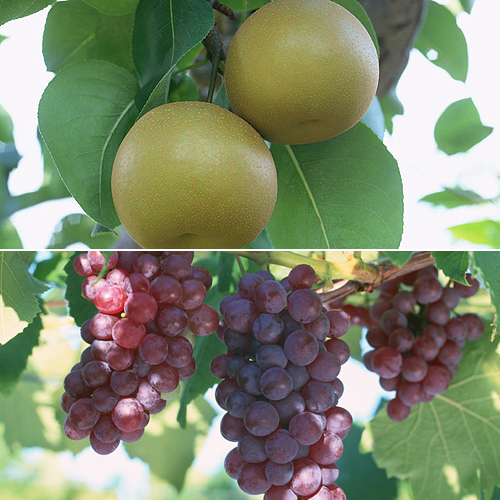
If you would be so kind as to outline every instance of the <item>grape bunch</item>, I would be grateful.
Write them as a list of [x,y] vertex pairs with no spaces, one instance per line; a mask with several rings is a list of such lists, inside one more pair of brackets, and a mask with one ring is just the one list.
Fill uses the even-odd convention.
[[85,279],[82,285],[82,295],[95,305],[99,312],[92,318],[84,322],[81,328],[81,337],[89,346],[81,353],[81,358],[64,380],[64,393],[61,399],[62,408],[68,414],[63,428],[68,438],[78,440],[90,436],[90,444],[96,452],[103,455],[113,452],[121,441],[130,442],[138,440],[142,435],[151,415],[159,412],[165,407],[167,399],[174,399],[179,393],[179,381],[187,379],[195,373],[196,364],[192,353],[196,335],[205,336],[215,332],[219,323],[219,316],[216,310],[204,303],[206,294],[212,283],[212,277],[206,269],[192,264],[194,252],[114,252],[109,258],[104,276],[99,279],[98,274],[106,264],[106,257],[100,251],[90,251],[75,257],[74,270]]
[[462,350],[467,340],[476,340],[484,333],[483,321],[476,315],[470,313],[459,315],[454,311],[461,298],[467,298],[476,294],[480,283],[467,274],[466,279],[470,286],[452,282],[443,287],[438,279],[438,272],[434,265],[405,276],[402,280],[394,280],[380,286],[380,297],[369,308],[370,315],[375,324],[367,330],[366,340],[373,349],[364,354],[364,363],[367,368],[379,375],[382,388],[388,391],[396,391],[396,395],[387,405],[388,417],[394,421],[404,421],[409,415],[412,407],[422,402],[427,402],[446,391],[458,369],[458,364],[462,356]]
[[218,384],[215,395],[218,405],[227,412],[221,420],[221,432],[225,439],[237,443],[225,459],[225,470],[231,478],[237,479],[239,487],[248,494],[265,494],[264,500],[294,500],[298,499],[333,500],[346,499],[343,490],[335,484],[340,472],[335,464],[343,453],[343,441],[352,425],[352,416],[337,404],[343,392],[343,385],[338,377],[342,365],[350,356],[349,346],[340,337],[350,328],[349,316],[342,311],[326,311],[318,294],[310,288],[316,283],[315,269],[302,263],[292,269],[288,276],[278,283],[270,272],[263,270],[243,276],[239,281],[236,294],[225,297],[220,304],[222,319],[216,333],[228,350],[212,359],[210,368],[214,376],[223,380]]

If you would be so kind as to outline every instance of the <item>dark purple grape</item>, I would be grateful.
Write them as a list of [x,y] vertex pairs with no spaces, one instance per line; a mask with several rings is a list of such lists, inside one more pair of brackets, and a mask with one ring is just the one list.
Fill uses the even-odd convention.
[[226,456],[224,462],[224,468],[229,477],[236,480],[239,475],[241,469],[246,462],[243,460],[238,452],[237,448],[233,448]]
[[265,398],[272,401],[283,399],[291,393],[293,386],[293,381],[291,376],[284,368],[278,367],[273,367],[264,371],[260,379],[260,391]]
[[305,264],[300,264],[292,269],[288,277],[288,281],[293,290],[304,289],[310,289],[314,284],[316,280],[316,274],[314,268],[309,265]]
[[179,375],[176,368],[165,362],[152,366],[147,376],[150,383],[157,391],[165,393],[171,392],[176,389],[179,383]]
[[93,429],[95,436],[98,440],[104,443],[111,443],[115,441],[120,438],[121,431],[115,426],[110,415],[101,415],[100,419],[96,424]]
[[158,306],[164,308],[174,306],[180,300],[182,293],[182,287],[178,281],[171,277],[162,275],[155,278],[151,283],[151,294],[157,302]]
[[393,307],[404,314],[408,314],[413,311],[416,305],[417,301],[415,296],[411,292],[405,291],[399,291],[395,296],[393,300]]
[[271,314],[261,314],[255,321],[252,328],[252,333],[256,340],[263,344],[275,344],[279,342],[283,336],[285,329],[284,321],[277,315]]
[[396,422],[399,422],[404,420],[410,415],[411,408],[403,403],[399,397],[396,397],[388,402],[387,407],[387,413],[390,419]]
[[253,395],[258,396],[261,394],[260,387],[260,380],[262,375],[262,371],[256,364],[252,363],[248,363],[240,369],[237,376],[237,381],[240,388],[246,392]]
[[257,308],[254,303],[245,299],[241,299],[229,303],[224,310],[223,316],[225,321],[229,328],[239,333],[244,333],[252,331],[253,325],[259,315]]
[[238,478],[238,484],[241,490],[250,495],[255,495],[264,494],[271,487],[271,483],[268,481],[265,470],[266,463],[264,461],[263,463],[255,464],[248,463],[244,464],[240,471]]
[[84,430],[93,428],[99,419],[100,413],[93,404],[91,398],[80,398],[71,407],[68,416],[72,424],[79,429]]
[[333,353],[339,361],[341,365],[346,363],[350,357],[350,349],[348,344],[344,340],[336,338],[332,338],[326,341],[324,345],[329,353]]
[[294,462],[294,473],[290,485],[291,489],[298,495],[312,495],[319,490],[321,483],[321,470],[318,464],[310,458],[303,458],[305,459],[298,460]]
[[403,362],[401,372],[405,379],[411,382],[420,382],[424,378],[427,373],[428,367],[426,361],[422,357],[413,355],[406,358]]
[[484,331],[484,324],[480,317],[475,314],[467,313],[460,318],[466,326],[467,332],[467,340],[476,340],[481,337]]
[[268,461],[266,465],[266,476],[270,483],[274,485],[279,486],[285,485],[290,482],[293,475],[294,468],[292,462],[284,463],[276,463],[272,461]]
[[219,324],[219,316],[214,308],[207,304],[201,304],[199,307],[192,309],[187,312],[189,322],[188,324],[190,329],[195,335],[202,336],[206,336],[216,331]]
[[122,396],[127,396],[131,394],[136,391],[138,387],[139,379],[137,375],[134,371],[130,370],[123,371],[113,371],[110,378],[110,385],[114,392]]
[[227,413],[223,417],[221,421],[220,427],[221,435],[227,440],[233,442],[238,442],[242,437],[248,433],[244,424],[244,420],[242,418],[238,418],[234,417]]
[[418,303],[423,304],[429,304],[438,301],[441,297],[443,293],[443,289],[438,279],[430,274],[426,274],[419,277],[414,283],[414,288],[413,292],[416,297]]
[[282,347],[277,345],[263,345],[256,351],[256,363],[262,370],[266,370],[269,368],[276,367],[285,368],[288,362],[287,358]]
[[341,407],[333,407],[325,412],[326,422],[326,430],[337,435],[344,440],[352,426],[353,422],[351,414],[345,409]]
[[337,397],[334,388],[330,383],[313,380],[312,379],[304,388],[301,392],[301,394],[304,400],[307,410],[315,413],[324,412],[329,409],[337,403]]
[[184,332],[188,325],[188,316],[184,310],[176,306],[166,308],[162,309],[157,319],[158,326],[162,334],[169,337],[174,337]]
[[323,422],[320,416],[309,411],[304,411],[297,414],[290,420],[288,429],[291,435],[296,439],[299,444],[310,446],[317,442],[321,438],[324,428]]
[[320,315],[322,307],[321,299],[318,294],[311,290],[307,289],[300,289],[291,293],[288,299],[288,314],[296,321],[302,323],[309,323],[316,319]]
[[292,437],[289,431],[284,429],[278,429],[265,439],[265,452],[268,458],[273,462],[279,464],[285,464],[292,461],[297,456],[299,445],[296,439]]
[[256,401],[255,397],[243,391],[239,390],[235,390],[228,395],[225,401],[225,407],[229,414],[237,418],[243,418],[247,409],[250,405]]
[[243,356],[237,355],[232,355],[226,364],[226,370],[229,377],[236,378],[238,373],[241,368],[247,364],[246,360]]
[[267,436],[277,429],[279,422],[279,416],[277,411],[270,403],[263,401],[256,401],[247,408],[244,418],[244,423],[247,431],[256,436]]
[[237,290],[238,295],[242,298],[250,301],[254,301],[255,290],[258,285],[263,282],[263,278],[255,273],[251,273],[242,276],[238,283]]
[[291,333],[286,339],[284,345],[284,350],[286,355],[291,362],[299,366],[305,366],[314,361],[319,351],[318,342],[312,334],[304,330],[299,330]]
[[186,310],[191,310],[196,308],[202,305],[205,299],[206,295],[206,289],[202,282],[193,279],[189,279],[181,283],[182,291],[181,299],[179,301],[179,306]]
[[250,343],[252,339],[251,334],[247,333],[240,333],[228,327],[224,332],[223,337],[224,342],[226,345],[228,350],[236,354],[243,354],[247,353],[250,349]]
[[249,463],[257,463],[264,462],[267,458],[265,448],[266,437],[255,436],[251,434],[246,434],[239,440],[237,448],[240,455],[242,459]]
[[395,330],[399,328],[406,328],[408,324],[407,318],[404,314],[399,311],[395,309],[390,309],[385,312],[382,317],[380,324],[381,327],[384,332],[389,335]]
[[[314,361],[307,365],[307,369],[311,378],[319,381],[328,382],[334,380],[339,375],[341,368],[341,364],[336,355],[327,351],[325,352],[319,352]],[[342,341],[339,339],[330,339],[336,341]]]
[[387,346],[388,347],[382,347],[375,350],[372,357],[371,362],[373,369],[379,376],[386,378],[391,378],[397,376],[401,370],[403,359],[401,353],[396,350],[395,348]]
[[329,465],[339,460],[343,452],[343,443],[341,438],[337,434],[326,431],[318,441],[312,445],[311,444],[309,455],[317,464],[324,465]]
[[135,398],[129,397],[121,398],[111,412],[111,417],[114,423],[121,431],[128,432],[134,431],[141,427],[144,417],[144,409],[140,403]]
[[281,312],[285,307],[287,303],[287,294],[282,285],[274,280],[267,280],[269,281],[264,281],[257,286],[255,290],[255,295],[254,302],[259,311],[266,313],[275,314]]

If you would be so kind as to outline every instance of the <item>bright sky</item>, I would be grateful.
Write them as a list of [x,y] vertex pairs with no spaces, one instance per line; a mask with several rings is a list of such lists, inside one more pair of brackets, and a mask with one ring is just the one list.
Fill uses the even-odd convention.
[[[495,196],[499,191],[497,153],[500,149],[500,133],[497,128],[493,134],[470,152],[449,157],[436,149],[433,137],[433,129],[437,118],[448,105],[458,99],[472,96],[486,125],[499,126],[500,104],[498,97],[496,67],[492,62],[492,47],[500,47],[500,33],[495,23],[500,15],[500,3],[496,0],[476,0],[472,17],[461,13],[459,23],[467,37],[470,56],[469,76],[466,85],[451,79],[447,73],[431,64],[417,51],[413,52],[407,69],[397,89],[398,94],[405,107],[405,116],[395,118],[395,135],[386,138],[387,147],[399,161],[405,192],[405,232],[401,248],[415,249],[472,247],[466,242],[454,242],[445,228],[451,225],[489,218],[498,218],[497,207],[460,208],[452,210],[432,208],[426,204],[418,203],[418,198],[459,182],[464,187],[478,190],[483,196]],[[30,17],[11,22],[0,28],[0,34],[10,37],[0,45],[0,65],[3,75],[0,81],[0,104],[12,115],[15,125],[15,138],[23,158],[18,169],[11,176],[9,185],[15,195],[37,189],[42,180],[41,160],[36,135],[36,113],[38,101],[51,76],[45,69],[41,52],[42,33],[47,10]],[[46,246],[59,219],[69,213],[84,213],[74,200],[62,200],[26,210],[15,215],[14,222],[26,247],[39,248]]]

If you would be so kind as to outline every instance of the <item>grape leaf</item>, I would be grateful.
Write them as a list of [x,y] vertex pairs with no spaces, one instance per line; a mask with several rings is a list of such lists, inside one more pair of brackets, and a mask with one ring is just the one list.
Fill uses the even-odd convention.
[[460,5],[461,3],[463,10],[470,14],[475,2],[475,0],[460,0]]
[[270,240],[269,235],[266,227],[249,245],[244,248],[253,249],[265,249],[269,250],[274,248]]
[[[273,0],[246,0],[246,6],[247,10],[251,10],[256,9],[267,3]],[[243,5],[245,0],[224,0],[223,4],[229,7],[234,10],[243,10]]]
[[11,222],[10,219],[4,219],[0,224],[0,241],[3,249],[19,249],[23,248],[22,242],[16,229]]
[[115,15],[121,15],[133,13],[136,9],[139,2],[139,0],[84,0],[87,4],[102,12],[106,14]]
[[68,302],[68,306],[70,314],[75,320],[76,325],[80,326],[88,319],[92,318],[98,311],[94,304],[90,302],[83,297],[81,292],[82,284],[85,278],[77,274],[74,270],[73,263],[77,255],[83,252],[78,252],[73,255],[65,266],[64,269],[67,275],[66,282],[66,289],[65,298]]
[[473,256],[474,262],[480,273],[486,285],[490,292],[491,300],[492,304],[496,311],[495,324],[498,328],[500,324],[498,316],[500,313],[500,252],[494,251],[485,251],[483,252],[474,252]]
[[450,75],[454,79],[465,82],[468,70],[468,56],[467,43],[464,34],[457,24],[455,17],[445,6],[432,1],[429,5],[427,16],[416,43],[415,46],[424,56],[436,65],[446,70]]
[[485,204],[493,200],[483,198],[475,192],[470,190],[465,190],[457,186],[453,188],[445,187],[443,191],[430,194],[420,199],[419,201],[427,202],[435,206],[443,206],[447,208],[454,208],[462,206]]
[[107,60],[125,68],[130,72],[134,71],[131,49],[131,44],[134,18],[132,14],[121,16],[112,16],[101,13],[80,0],[72,0],[56,3],[49,12],[45,26],[42,46],[45,63],[49,71],[56,72],[74,62],[93,59]]
[[5,109],[0,105],[0,141],[4,143],[14,143],[13,130],[13,124],[12,119]]
[[454,238],[466,240],[476,244],[487,245],[494,248],[500,248],[500,222],[491,220],[485,220],[453,226],[447,229],[453,234]]
[[27,361],[32,352],[33,348],[39,344],[40,332],[43,326],[40,315],[37,315],[31,323],[21,333],[17,335],[5,344],[0,346],[0,393],[9,391],[18,381],[26,367]]
[[44,259],[36,263],[36,268],[33,274],[34,277],[44,282],[51,282],[56,284],[61,287],[65,286],[66,273],[64,269],[68,259],[68,253],[63,251],[56,252],[53,252],[50,257]]
[[1,251],[0,256],[0,344],[5,344],[17,334],[24,330],[40,311],[37,295],[41,294],[49,288],[45,285],[30,275],[25,258],[31,253],[27,252]]
[[111,196],[111,174],[113,161],[119,145],[137,115],[134,98],[137,91],[137,82],[134,76],[122,68],[106,61],[86,61],[75,63],[61,70],[48,85],[41,99],[39,107],[39,127],[44,140],[68,189],[85,211],[98,222],[109,227],[117,227],[119,223]]
[[182,56],[202,41],[214,25],[214,11],[206,0],[142,0],[137,9],[135,20],[132,44],[132,52],[134,61],[142,90],[139,95],[140,107],[147,102],[146,109],[150,109],[156,105],[162,104],[160,97],[167,95],[170,73]]
[[51,4],[53,0],[0,0],[0,25],[12,20],[27,16],[41,10]]
[[454,281],[467,285],[468,284],[465,278],[465,274],[469,267],[469,254],[465,251],[432,251],[431,256],[436,260],[436,265],[446,276]]
[[385,252],[391,261],[394,265],[400,267],[407,263],[410,259],[414,252],[410,251],[387,251]]
[[413,409],[408,419],[400,423],[392,422],[387,416],[385,409],[380,410],[374,420],[368,424],[368,432],[373,441],[373,456],[378,466],[385,468],[389,477],[409,478],[415,498],[422,500],[454,500],[465,498],[490,498],[494,488],[500,478],[500,462],[498,452],[500,448],[500,412],[498,403],[500,391],[500,359],[498,341],[491,345],[486,332],[482,339],[467,344],[457,375],[445,394],[437,396],[429,403],[420,404]]
[[225,83],[223,83],[219,89],[217,93],[213,102],[215,104],[225,109],[230,109],[229,101],[228,101]]
[[233,273],[235,266],[236,260],[234,255],[223,252],[219,252],[218,274],[217,272],[218,279],[217,288],[219,292],[228,294],[232,288],[236,288],[237,282],[234,281]]
[[455,102],[449,105],[437,120],[434,131],[435,140],[440,149],[449,155],[467,151],[490,135],[494,131],[492,127],[484,126],[481,121],[479,113],[471,98],[467,98]]
[[392,87],[387,94],[380,99],[380,103],[384,116],[385,126],[388,132],[391,134],[393,133],[393,120],[396,115],[404,115],[404,108],[402,104],[396,94],[395,87]]
[[277,248],[323,248],[397,248],[400,244],[403,228],[403,194],[401,178],[396,161],[373,132],[362,123],[358,123],[354,128],[334,138],[313,144],[294,146],[284,146],[272,145],[271,149],[278,173],[278,197],[274,212],[267,227],[273,245]]
[[161,414],[153,415],[145,433],[140,440],[134,443],[127,443],[126,448],[130,456],[140,458],[148,463],[153,473],[174,485],[178,490],[182,488],[187,470],[191,465],[203,442],[203,438],[207,435],[211,422],[216,415],[209,403],[199,397],[187,410],[187,428],[181,431],[175,423],[175,415],[178,411],[179,406],[177,401],[170,402]]

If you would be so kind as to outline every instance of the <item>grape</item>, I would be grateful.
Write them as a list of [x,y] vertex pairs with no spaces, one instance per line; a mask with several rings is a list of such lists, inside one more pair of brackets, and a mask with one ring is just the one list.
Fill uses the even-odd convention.
[[310,377],[308,369],[304,366],[298,366],[291,362],[286,365],[286,369],[292,378],[293,382],[293,391],[301,391],[309,381],[311,377]]
[[[319,352],[314,361],[307,365],[307,369],[311,378],[320,381],[326,382],[334,380],[339,375],[341,368],[341,363],[335,354],[328,352]],[[330,341],[344,342],[341,339],[331,339]]]
[[256,401],[255,397],[243,391],[239,390],[235,390],[229,394],[225,400],[225,408],[228,412],[228,413],[237,418],[243,418],[247,409],[250,405]]
[[125,270],[129,272],[129,273],[133,271],[133,265],[135,261],[138,257],[145,252],[139,251],[129,251],[125,252],[121,251],[122,252],[118,252],[118,258],[117,267]]
[[427,311],[427,316],[430,321],[435,324],[440,325],[445,325],[450,317],[450,310],[444,301],[442,299],[429,305]]
[[418,302],[421,304],[429,304],[438,301],[441,297],[443,293],[443,289],[440,283],[437,278],[429,274],[418,277],[414,284],[414,293]]
[[[379,298],[370,306],[369,311],[370,316],[375,322],[380,322],[383,314],[387,311],[393,307],[389,299]],[[400,308],[395,308],[398,309]]]
[[312,445],[320,439],[324,429],[323,423],[319,415],[316,414],[309,411],[304,411],[297,414],[290,420],[288,429],[291,435],[296,439],[299,444],[306,445]]
[[97,453],[101,455],[107,455],[113,452],[119,446],[120,442],[120,437],[114,441],[110,443],[104,443],[97,438],[93,432],[90,435],[90,444],[93,450]]
[[145,409],[149,411],[154,408],[160,402],[161,398],[160,392],[153,388],[152,386],[146,378],[139,379],[136,396],[137,401],[139,401]]
[[288,277],[288,281],[293,290],[304,289],[310,289],[314,284],[316,280],[316,274],[314,270],[310,265],[304,264],[300,264],[291,270]]
[[312,412],[323,412],[334,406],[337,402],[337,398],[333,386],[327,382],[323,382],[315,380],[311,380],[304,388],[301,393],[305,403],[306,409]]
[[133,393],[137,389],[139,380],[137,375],[134,371],[130,370],[123,371],[115,371],[111,374],[110,381],[110,385],[114,392],[122,396],[127,396]]
[[325,342],[326,350],[336,356],[341,365],[346,363],[350,357],[350,349],[348,344],[344,340],[336,338],[332,338]]
[[466,326],[463,321],[459,318],[453,318],[448,321],[444,327],[445,332],[448,339],[457,342],[461,342],[465,340],[467,336],[467,331]]
[[94,390],[92,397],[92,402],[95,408],[101,412],[104,413],[110,412],[115,406],[119,399],[119,395],[114,392],[110,386],[101,386]]
[[113,326],[112,333],[113,338],[118,345],[125,348],[132,349],[138,347],[146,335],[146,330],[143,324],[136,323],[132,320],[128,318],[122,318]]
[[351,415],[348,411],[341,407],[335,407],[330,409],[325,412],[326,422],[326,430],[337,435],[342,439],[346,437],[353,424],[353,420]]
[[297,456],[299,445],[295,438],[290,435],[290,432],[284,429],[279,429],[274,432],[265,438],[265,453],[272,462],[279,464],[285,464],[292,461]]
[[[94,271],[98,272],[102,270],[106,263],[106,256],[100,251],[94,251],[92,250],[87,252],[88,261],[94,270]],[[106,269],[109,270],[113,268],[117,264],[118,260],[118,252],[114,252],[109,256],[108,263]]]
[[462,321],[466,326],[467,332],[467,340],[475,340],[481,337],[484,331],[484,325],[480,317],[475,314],[468,313],[460,317]]
[[144,416],[144,410],[142,406],[135,398],[129,397],[121,398],[111,412],[111,417],[116,427],[122,431],[127,432],[131,432],[137,430],[143,422]]
[[239,475],[241,469],[246,462],[243,460],[238,452],[238,449],[235,447],[227,454],[224,463],[224,468],[229,477],[236,480]]
[[343,394],[344,390],[344,386],[341,380],[337,378],[331,382],[332,387],[333,387],[338,399],[340,399]]
[[161,275],[155,278],[151,283],[151,294],[157,302],[158,306],[163,308],[172,306],[178,303],[182,294],[182,288],[179,282],[173,278]]
[[223,416],[221,421],[220,428],[222,436],[227,440],[232,442],[236,442],[240,440],[247,432],[243,419],[234,417],[228,413]]
[[384,332],[389,335],[395,330],[401,328],[406,328],[408,324],[408,321],[405,315],[399,311],[395,309],[390,309],[383,313],[380,325]]
[[478,292],[480,285],[478,280],[473,278],[470,273],[466,273],[466,281],[471,286],[467,286],[456,282],[455,281],[453,287],[458,293],[460,297],[465,298],[470,298]]
[[179,306],[186,310],[194,309],[198,307],[202,304],[205,299],[206,295],[206,289],[204,285],[200,281],[189,279],[181,283],[182,290],[182,294],[181,298],[179,302]]
[[95,436],[98,440],[104,443],[111,443],[117,440],[120,436],[121,432],[114,424],[110,415],[101,415],[99,420],[93,429]]
[[294,467],[292,462],[282,464],[269,461],[266,465],[266,476],[270,483],[273,485],[281,486],[287,484],[291,480],[294,471]]
[[346,500],[346,495],[344,491],[340,487],[336,485],[332,485],[332,486],[328,488],[331,493],[333,493],[333,498],[330,500]]
[[329,486],[333,485],[337,480],[339,476],[339,471],[338,467],[334,464],[330,464],[328,465],[324,465],[320,466],[322,478],[322,485]]
[[266,454],[265,447],[266,437],[261,437],[255,436],[251,434],[246,434],[239,440],[237,448],[241,458],[247,462],[252,463],[259,463],[265,461],[267,457]]
[[263,372],[259,383],[260,391],[264,397],[270,400],[281,400],[291,393],[293,386],[293,382],[292,378],[284,368],[276,367],[272,367]]
[[413,346],[413,353],[416,355],[421,357],[427,361],[433,360],[437,355],[439,351],[439,347],[435,339],[429,335],[422,335],[416,339]]
[[302,323],[310,323],[320,315],[322,306],[321,299],[314,291],[307,289],[300,289],[291,293],[288,299],[288,314],[296,321]]
[[139,355],[136,355],[133,361],[133,365],[132,366],[134,371],[137,373],[138,377],[146,377],[150,370],[152,365],[150,365],[143,360],[142,359]]
[[263,345],[256,351],[256,363],[262,370],[266,370],[269,368],[275,367],[286,368],[288,360],[286,356],[282,347],[278,345]]
[[84,429],[80,429],[73,424],[67,416],[64,423],[64,432],[67,437],[72,440],[81,440],[89,436],[92,431],[92,428]]
[[417,405],[421,401],[422,391],[422,387],[420,383],[407,381],[405,379],[400,385],[397,391],[397,395],[404,404],[410,407]]
[[403,353],[407,352],[411,350],[414,342],[414,336],[412,332],[407,328],[402,327],[398,327],[392,331],[389,335],[388,344],[399,352]]
[[374,326],[367,331],[366,335],[366,339],[369,345],[375,348],[382,347],[388,345],[389,338],[387,334],[378,326]]
[[147,323],[154,320],[158,311],[158,304],[153,296],[144,292],[135,292],[128,296],[124,305],[124,311],[127,317],[137,323]]
[[220,354],[212,359],[210,366],[210,372],[217,378],[226,378],[230,375],[227,374],[226,365],[227,361],[232,357],[228,354]]
[[226,370],[229,377],[236,378],[238,373],[241,368],[247,364],[245,358],[239,355],[232,355],[226,364]]
[[411,292],[405,291],[399,291],[395,296],[393,300],[393,307],[404,314],[408,314],[412,312],[416,305],[417,301],[415,296]]
[[92,267],[87,254],[83,253],[85,254],[80,254],[76,256],[73,262],[73,267],[76,273],[81,276],[87,277],[92,275],[96,272]]
[[92,335],[96,338],[100,340],[112,340],[112,331],[113,327],[119,320],[119,318],[115,316],[105,315],[107,314],[97,313],[90,321],[90,328]]
[[320,488],[321,482],[321,470],[318,464],[314,461],[308,458],[302,459],[294,462],[294,473],[290,485],[291,489],[298,495],[312,495]]
[[452,377],[450,371],[443,367],[431,365],[428,369],[427,375],[422,382],[422,387],[424,391],[432,395],[436,395],[444,393],[448,388],[451,382]]
[[255,290],[258,285],[263,282],[263,278],[257,274],[251,273],[243,276],[239,281],[237,287],[237,292],[240,297],[247,300],[252,301],[254,300]]
[[318,343],[315,337],[310,333],[304,330],[298,330],[291,333],[286,339],[284,345],[284,350],[286,355],[291,362],[299,366],[305,366],[314,361],[319,351]]
[[185,338],[181,336],[176,336],[178,337],[167,338],[168,349],[168,353],[166,358],[166,362],[172,366],[178,368],[185,366],[189,364],[193,358],[193,348],[190,342]]
[[255,289],[255,294],[254,301],[259,311],[267,313],[274,314],[281,312],[285,307],[287,303],[287,295],[285,290],[282,285],[274,280],[267,280],[259,284]]
[[262,344],[275,344],[279,342],[283,336],[285,328],[284,322],[279,316],[272,314],[261,314],[255,321],[253,324],[252,331],[254,337]]
[[317,464],[324,465],[328,465],[337,461],[341,457],[343,450],[343,443],[341,438],[337,434],[326,431],[318,441],[312,445],[311,444],[309,455]]
[[110,271],[106,277],[106,283],[110,285],[116,285],[123,289],[123,287],[125,280],[129,275],[129,272],[123,269],[118,268],[111,271]]
[[387,407],[387,412],[390,419],[394,421],[399,422],[404,420],[410,415],[411,408],[403,403],[399,397],[396,397],[388,402]]
[[130,443],[138,441],[143,435],[144,433],[144,428],[140,429],[138,429],[134,431],[128,432],[123,432],[123,430],[120,434],[120,437],[122,441]]
[[268,490],[264,496],[264,500],[297,500],[297,495],[286,485],[283,486],[273,486]]
[[82,371],[82,375],[83,379],[88,386],[94,389],[100,386],[107,385],[109,382],[111,373],[111,369],[106,362],[98,361],[89,361],[84,367]]
[[376,349],[373,353],[371,363],[375,372],[380,376],[386,378],[391,378],[397,376],[401,370],[403,359],[401,353],[392,347],[387,346]]
[[456,308],[459,303],[460,299],[460,295],[456,289],[447,287],[443,289],[442,301],[445,303],[449,310],[452,310]]
[[252,495],[256,495],[265,493],[271,487],[271,483],[268,481],[265,470],[266,464],[264,463],[257,464],[245,463],[241,469],[237,480],[240,488],[246,493]]
[[89,320],[91,319],[87,320],[82,324],[80,332],[82,340],[88,344],[92,344],[96,339],[92,333],[90,328],[91,320]]
[[240,295],[235,294],[224,297],[219,304],[219,310],[222,315],[224,315],[224,312],[226,308],[230,303],[241,299]]
[[84,298],[91,302],[94,302],[97,292],[101,289],[107,286],[106,281],[102,279],[98,279],[98,277],[94,275],[85,278],[82,284],[82,294]]
[[239,333],[243,333],[250,332],[256,319],[258,318],[259,314],[255,304],[245,299],[239,299],[228,304],[225,308],[223,314],[224,320],[229,328]]
[[174,255],[169,256],[163,263],[162,274],[170,276],[176,279],[180,282],[184,281],[192,277],[192,271],[191,264],[188,258],[181,255]]
[[192,278],[202,282],[207,292],[212,286],[212,277],[209,271],[203,267],[195,265],[191,267],[192,274]]
[[91,345],[91,351],[93,359],[99,361],[106,361],[107,353],[110,347],[115,344],[113,341],[105,341],[96,339]]
[[402,381],[402,377],[403,376],[399,375],[398,376],[390,378],[386,378],[380,377],[379,380],[380,386],[385,390],[390,392],[391,391],[397,390]]
[[95,293],[94,302],[98,310],[102,313],[112,315],[122,311],[127,297],[122,288],[116,285],[106,285],[101,288]]
[[158,326],[162,334],[169,337],[174,337],[184,332],[188,325],[188,316],[184,310],[176,306],[172,306],[161,310],[158,316],[157,321]]
[[304,330],[304,326],[300,323],[296,322],[295,320],[291,318],[287,311],[280,313],[280,316],[285,326],[284,336],[285,338],[291,333],[298,330]]
[[150,414],[156,414],[160,412],[165,408],[167,401],[163,399],[160,398],[158,402],[152,407],[148,410]]
[[460,346],[456,343],[448,339],[445,344],[441,348],[437,357],[438,361],[447,366],[451,366],[458,363],[462,356],[462,350]]
[[148,365],[156,365],[166,360],[167,356],[169,353],[169,346],[165,338],[159,335],[153,334],[148,334],[143,339],[138,348],[139,355]]
[[239,386],[237,381],[233,379],[227,378],[229,379],[225,379],[220,383],[218,385],[215,392],[215,397],[218,404],[222,409],[226,409],[225,402],[229,395],[233,392],[239,390]]
[[84,366],[88,363],[95,360],[93,356],[91,346],[89,346],[81,353],[80,360],[82,370]]
[[279,417],[281,425],[288,425],[291,419],[297,414],[305,411],[305,403],[303,398],[298,392],[292,391],[287,397],[280,400],[271,402],[278,412]]
[[[373,365],[373,357],[376,350],[372,350],[368,351],[363,355],[363,362],[366,368],[370,371],[375,371]],[[391,377],[386,377],[389,378]]]
[[202,336],[206,336],[216,331],[219,321],[219,317],[215,309],[205,303],[188,311],[188,322],[190,330],[196,335]]
[[79,429],[83,430],[92,429],[99,419],[100,413],[93,404],[91,398],[83,398],[76,400],[71,407],[68,416],[69,419],[72,424]]
[[316,339],[323,342],[330,331],[330,321],[328,317],[325,313],[321,312],[317,318],[311,322],[304,325],[306,330],[313,334],[316,338]]
[[138,292],[148,293],[150,292],[151,286],[149,281],[143,274],[139,273],[131,273],[124,281],[123,286],[122,284],[123,289],[128,296],[134,293],[140,293]]
[[262,374],[262,370],[258,366],[253,363],[248,363],[239,370],[237,377],[237,382],[240,388],[246,392],[252,395],[258,396],[261,394],[260,385],[260,381]]
[[67,374],[64,380],[64,390],[72,397],[76,399],[89,397],[92,392],[92,388],[87,385],[84,380],[82,374],[82,370],[75,370]]
[[113,342],[108,349],[106,355],[106,361],[110,367],[115,370],[125,370],[129,368],[134,362],[134,350],[122,347],[114,342]]
[[401,372],[405,379],[411,382],[420,382],[424,378],[427,373],[428,367],[426,361],[422,357],[413,355],[414,356],[410,356],[403,361]]
[[247,408],[244,418],[244,424],[248,432],[256,436],[266,436],[272,433],[279,426],[279,416],[277,411],[270,403],[263,401],[256,401]]
[[145,253],[137,257],[133,264],[133,270],[135,273],[139,273],[143,274],[147,279],[152,278],[156,276],[159,271],[160,266],[157,258],[150,254]]
[[252,339],[248,333],[240,333],[235,331],[230,328],[226,328],[223,335],[223,340],[226,345],[228,350],[232,352],[237,354],[242,353],[246,353],[250,347],[250,343]]
[[422,331],[422,336],[427,335],[431,336],[434,340],[438,348],[443,346],[447,339],[446,333],[443,327],[436,325],[428,324]]
[[153,388],[160,392],[167,393],[171,392],[179,385],[179,375],[176,368],[165,362],[152,366],[147,376],[148,379]]
[[77,399],[71,396],[66,392],[64,392],[61,398],[61,406],[64,412],[68,414],[70,409],[72,405]]

